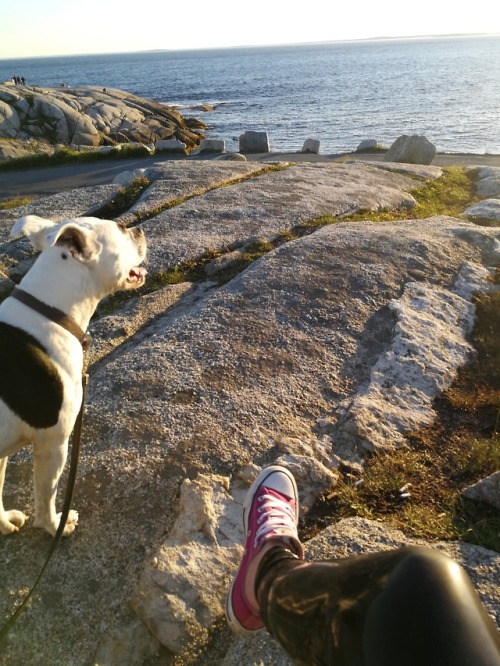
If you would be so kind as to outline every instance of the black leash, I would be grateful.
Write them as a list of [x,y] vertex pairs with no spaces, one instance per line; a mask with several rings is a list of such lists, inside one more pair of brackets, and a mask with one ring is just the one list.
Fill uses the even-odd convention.
[[65,499],[58,528],[54,536],[44,564],[35,582],[22,602],[12,614],[0,631],[0,642],[5,638],[20,616],[26,607],[41,579],[59,543],[68,519],[70,508],[72,501],[80,449],[82,432],[83,420],[86,392],[88,381],[88,375],[84,372],[82,376],[82,401],[79,413],[75,422],[72,439],[72,445],[70,466],[66,489]]

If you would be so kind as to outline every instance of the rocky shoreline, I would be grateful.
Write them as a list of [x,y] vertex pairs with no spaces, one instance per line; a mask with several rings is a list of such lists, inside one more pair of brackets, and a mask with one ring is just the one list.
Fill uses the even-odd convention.
[[142,145],[157,144],[162,141],[174,141],[187,152],[195,148],[203,137],[204,124],[196,119],[184,119],[176,109],[150,101],[120,90],[95,87],[62,88],[40,88],[36,87],[0,85],[0,139],[0,159],[19,156],[28,152],[53,150],[59,146],[69,146],[93,148],[118,146],[122,144],[136,143]]
[[[175,109],[120,90],[93,86],[73,88],[65,86],[58,88],[46,88],[7,83],[0,85],[0,161],[41,153],[51,154],[64,146],[83,151],[88,150],[105,151],[125,145],[143,146],[152,154],[169,153],[178,159],[184,156],[195,158],[205,155],[219,155],[228,159],[244,158],[239,154],[225,153],[224,141],[205,138],[206,124],[195,118],[185,118]],[[294,153],[272,153],[267,132],[246,131],[242,128],[239,152],[252,161],[259,160],[333,161],[355,156],[365,159],[440,165],[455,164],[500,165],[500,156],[486,155],[437,154],[435,148],[424,136],[401,136],[388,148],[381,147],[375,139],[364,139],[353,152],[327,155],[320,155],[320,140],[305,138],[302,150]],[[214,110],[204,106],[200,111]]]

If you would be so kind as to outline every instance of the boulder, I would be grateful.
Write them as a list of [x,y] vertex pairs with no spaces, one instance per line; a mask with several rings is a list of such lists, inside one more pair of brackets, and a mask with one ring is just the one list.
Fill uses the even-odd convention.
[[467,170],[471,172],[475,177],[476,191],[479,196],[487,198],[496,198],[500,197],[500,167],[468,167]]
[[360,142],[356,149],[356,152],[362,152],[376,150],[379,146],[378,142],[374,139],[365,139]]
[[106,146],[100,146],[96,151],[97,153],[104,154],[108,154],[114,150],[119,150],[121,145],[121,144],[116,145],[118,146],[110,146],[112,145]]
[[20,130],[21,124],[18,114],[13,106],[5,102],[0,99],[0,136],[7,138],[15,138]]
[[320,145],[320,141],[315,139],[310,138],[305,140],[301,152],[306,153],[310,153],[317,154],[319,153]]
[[225,144],[224,140],[210,139],[202,139],[200,142],[199,148],[196,152],[201,154],[204,153],[225,153]]
[[500,198],[495,199],[487,199],[465,209],[461,216],[478,220],[490,220],[496,222],[500,222]]
[[490,197],[500,197],[500,173],[495,174],[495,175],[478,180],[477,185],[477,192],[479,196]]
[[130,184],[135,180],[139,178],[143,178],[146,170],[145,167],[141,169],[134,169],[122,172],[116,176],[113,180],[113,184],[116,185],[126,186]]
[[419,164],[430,165],[432,162],[437,152],[436,147],[424,136],[414,135],[412,136],[402,135],[393,143],[387,152],[384,157],[384,161],[389,162],[399,162],[413,164]]
[[156,143],[156,151],[161,152],[183,153],[184,155],[186,152],[186,144],[178,140],[174,139],[168,139],[166,140],[161,140]]
[[462,493],[464,497],[478,501],[483,501],[488,503],[500,511],[500,470],[479,481],[479,482],[465,489]]
[[217,160],[232,161],[247,161],[246,157],[240,153],[235,152],[231,152],[229,153],[225,153],[220,155],[216,158]]
[[270,152],[270,148],[268,134],[267,132],[253,131],[247,131],[239,136],[239,152],[244,154],[247,153],[265,153]]
[[100,135],[97,129],[89,117],[83,115],[77,122],[70,140],[70,145],[75,145],[92,146],[96,147],[100,145]]

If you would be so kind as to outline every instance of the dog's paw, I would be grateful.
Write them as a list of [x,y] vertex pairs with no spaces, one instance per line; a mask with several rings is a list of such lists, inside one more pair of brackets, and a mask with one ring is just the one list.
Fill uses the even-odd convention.
[[13,533],[18,531],[24,524],[28,517],[23,513],[14,509],[9,511],[4,511],[0,513],[0,532],[5,535]]
[[[55,535],[59,527],[60,520],[62,514],[60,513],[55,515],[55,518],[53,522],[39,518],[35,518],[34,527],[43,528],[53,536]],[[78,519],[79,515],[77,511],[71,510],[70,509],[65,528],[62,533],[62,536],[68,536],[72,534],[78,523]]]
[[[70,510],[66,524],[62,536],[68,536],[72,534],[78,524],[78,520],[79,516],[78,512],[74,510]],[[60,512],[56,517],[56,522],[55,529],[53,533],[54,535],[59,525],[61,516]]]

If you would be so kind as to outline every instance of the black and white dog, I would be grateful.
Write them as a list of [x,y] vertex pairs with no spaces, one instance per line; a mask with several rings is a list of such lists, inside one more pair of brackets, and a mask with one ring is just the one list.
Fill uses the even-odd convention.
[[[142,230],[128,228],[113,221],[90,218],[77,218],[58,223],[35,216],[28,216],[17,221],[11,232],[12,237],[25,233],[35,249],[42,252],[17,288],[0,304],[0,533],[7,534],[17,531],[25,524],[26,516],[21,511],[4,509],[2,495],[7,457],[30,443],[33,447],[34,462],[35,512],[34,525],[55,534],[60,520],[55,507],[58,482],[66,461],[68,443],[82,400],[83,338],[91,317],[102,298],[116,291],[138,288],[145,282],[146,269],[139,266],[146,256],[146,243]],[[63,535],[72,533],[78,521],[78,513],[71,510]]]

